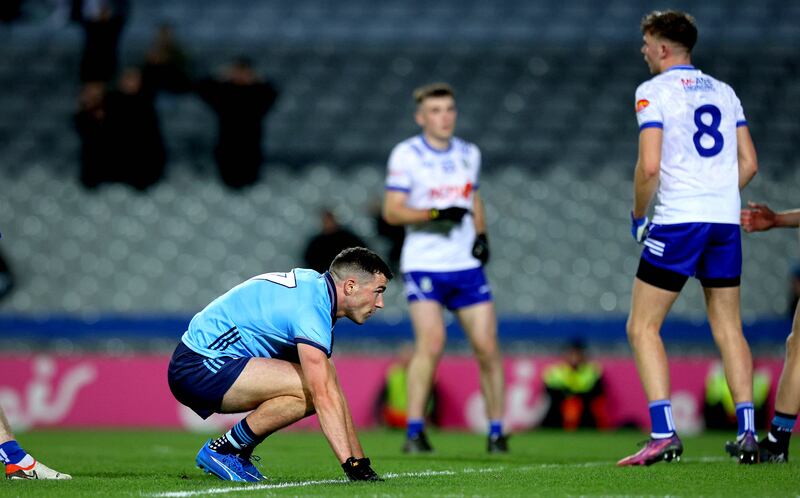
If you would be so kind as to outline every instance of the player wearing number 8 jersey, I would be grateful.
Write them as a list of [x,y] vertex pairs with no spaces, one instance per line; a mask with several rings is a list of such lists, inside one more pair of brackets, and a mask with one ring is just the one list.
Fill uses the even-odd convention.
[[305,269],[259,275],[235,287],[212,302],[192,319],[171,360],[168,371],[169,386],[176,398],[205,419],[215,413],[252,412],[225,434],[206,443],[195,459],[200,468],[225,480],[254,482],[264,478],[251,461],[253,449],[270,434],[316,412],[323,431],[346,474],[352,480],[379,480],[364,454],[330,357],[333,349],[333,328],[337,319],[345,316],[361,325],[383,305],[383,294],[392,274],[385,262],[373,252],[364,248],[351,248],[341,252],[324,274]]
[[[634,178],[634,200],[631,216],[633,238],[644,246],[633,287],[627,334],[636,359],[637,367],[648,400],[652,427],[651,438],[642,450],[620,461],[618,465],[646,465],[679,457],[683,450],[672,420],[667,357],[659,334],[663,320],[689,277],[697,277],[703,287],[710,326],[721,354],[729,386],[736,404],[739,429],[736,441],[728,445],[741,463],[755,463],[759,457],[753,418],[751,353],[742,332],[739,289],[742,259],[739,223],[740,192],[757,172],[757,159],[740,101],[728,85],[691,66],[691,51],[697,39],[697,29],[693,18],[686,13],[667,11],[650,13],[642,21],[644,59],[655,76],[636,90],[635,108],[640,129],[638,158]],[[652,226],[645,214],[657,192]]]

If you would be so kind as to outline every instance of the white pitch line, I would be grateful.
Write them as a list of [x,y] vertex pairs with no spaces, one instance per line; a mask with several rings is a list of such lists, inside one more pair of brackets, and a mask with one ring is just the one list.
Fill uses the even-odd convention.
[[[182,498],[194,496],[216,494],[223,494],[239,492],[244,492],[299,487],[304,487],[323,484],[344,484],[350,482],[345,479],[329,479],[327,480],[319,480],[292,482],[287,482],[271,484],[258,484],[235,487],[215,488],[193,491],[180,491],[142,494],[142,496],[165,498]],[[428,477],[433,476],[456,475],[458,472],[447,470],[443,471],[425,470],[427,471],[400,473],[388,473],[383,475],[384,478],[413,477]]]
[[276,489],[296,487],[303,487],[324,484],[336,484],[348,482],[342,479],[330,479],[328,480],[318,480],[269,484],[262,484],[246,485],[237,487],[215,488],[193,491],[178,491],[142,494],[141,496],[171,498],[178,498],[212,494],[223,494],[247,491],[248,492],[252,491]]
[[[141,496],[160,498],[185,498],[194,496],[220,494],[290,488],[296,488],[327,484],[344,484],[350,482],[345,479],[329,479],[325,480],[315,480],[266,484],[257,484],[234,487],[224,487],[193,491],[178,491],[142,494]],[[386,473],[381,476],[387,479],[407,477],[424,477],[447,476],[479,472],[486,473],[506,470],[505,466],[485,468],[465,468],[459,471],[449,470],[427,470],[416,472],[392,473]],[[543,464],[514,467],[508,470],[518,472],[526,472],[539,469],[568,468],[584,468],[616,465],[614,461],[594,461],[596,462]],[[725,457],[705,457],[693,458],[684,458],[683,461],[710,462],[717,462],[730,460]]]

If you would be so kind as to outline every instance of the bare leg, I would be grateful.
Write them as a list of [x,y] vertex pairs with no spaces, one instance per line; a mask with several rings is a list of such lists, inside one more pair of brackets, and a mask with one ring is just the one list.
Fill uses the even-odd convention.
[[497,339],[497,324],[494,304],[490,302],[484,302],[457,310],[457,315],[469,339],[477,357],[480,370],[481,389],[486,403],[487,415],[490,420],[502,420],[504,412],[504,374],[501,355]]
[[660,330],[667,313],[680,293],[661,289],[636,278],[633,285],[631,310],[627,323],[627,335],[635,357],[638,372],[647,397],[650,402],[657,400],[668,399],[670,394],[670,385],[668,363],[666,353],[660,335]]
[[436,367],[444,349],[445,341],[445,329],[441,306],[437,301],[426,300],[410,302],[409,309],[415,336],[415,349],[408,368],[408,419],[419,419],[424,417],[426,405],[430,396]]
[[[670,384],[668,362],[663,342],[660,336],[660,329],[667,314],[680,293],[662,289],[635,278],[633,286],[631,308],[626,327],[629,342],[633,351],[640,379],[648,401],[668,400],[670,396]],[[659,430],[661,436],[651,433],[651,439],[640,451],[617,462],[617,466],[647,465],[664,460],[670,461],[679,458],[683,451],[683,447],[670,426],[665,411],[664,416],[667,420],[667,426],[657,422],[650,412],[653,431]],[[663,430],[669,430],[671,434],[664,434]],[[663,425],[660,429],[656,425]]]
[[788,337],[786,343],[786,356],[783,370],[778,385],[775,406],[775,410],[783,413],[792,415],[797,414],[800,410],[800,303],[796,309],[791,333]]
[[[17,479],[50,480],[50,479],[61,480],[71,479],[70,475],[59,472],[48,467],[41,462],[34,459],[31,455],[25,454],[21,461],[14,460],[14,464],[6,462],[5,469],[6,478]],[[0,407],[0,444],[6,443],[15,439],[2,407]]]
[[13,434],[9,423],[1,406],[0,409],[0,444],[2,444],[15,439]]
[[721,355],[726,377],[734,402],[739,403],[753,401],[752,379],[753,375],[752,358],[748,344],[743,335],[740,314],[740,287],[727,287],[725,288],[708,288],[704,289],[706,299],[709,321],[714,338]]
[[255,434],[262,436],[267,435],[291,424],[315,412],[314,407],[299,364],[276,359],[252,358],[233,385],[223,397],[222,412],[233,413],[255,410],[246,417],[247,423]]

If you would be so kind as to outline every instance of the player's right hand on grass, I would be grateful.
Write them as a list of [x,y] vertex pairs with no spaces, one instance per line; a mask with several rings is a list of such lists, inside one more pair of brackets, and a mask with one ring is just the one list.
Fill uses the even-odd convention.
[[341,465],[345,473],[350,481],[383,481],[371,467],[370,459],[365,457],[357,460],[355,457],[350,457]]
[[429,210],[429,220],[442,220],[451,221],[457,223],[461,222],[462,218],[470,211],[460,207],[451,207],[442,209],[433,208]]
[[633,237],[636,242],[640,244],[644,242],[647,237],[649,233],[649,219],[646,215],[640,218],[635,218],[632,211],[631,214],[631,232]]

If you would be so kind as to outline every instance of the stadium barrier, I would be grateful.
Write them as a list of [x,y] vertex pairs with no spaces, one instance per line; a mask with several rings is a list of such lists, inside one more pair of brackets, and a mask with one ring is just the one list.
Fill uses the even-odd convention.
[[[61,316],[57,315],[38,317],[8,315],[0,315],[0,339],[13,337],[15,341],[51,341],[57,339],[81,342],[115,339],[126,341],[138,341],[154,339],[178,340],[190,321],[191,316],[135,316],[105,315],[89,317]],[[608,345],[627,344],[624,316],[540,317],[527,317],[501,316],[499,320],[499,335],[502,342],[526,341],[535,344],[559,345],[574,337],[580,337],[592,345]],[[367,341],[392,342],[413,340],[411,324],[407,319],[391,320],[375,317],[362,327],[348,320],[339,320],[335,326],[336,345]],[[791,328],[791,319],[769,317],[743,321],[744,332],[751,346],[763,346],[782,353],[783,344]],[[668,344],[680,344],[714,347],[708,323],[704,319],[696,320],[668,317],[660,333]],[[448,314],[448,342],[464,342],[464,336],[456,321]]]
[[[42,355],[32,356],[3,354],[0,359],[4,374],[0,380],[0,402],[14,427],[19,430],[38,427],[78,428],[85,427],[139,427],[182,428],[199,431],[218,431],[235,423],[242,415],[216,415],[205,421],[173,399],[166,381],[168,355],[137,355],[122,357],[103,355],[82,355],[72,356]],[[442,361],[436,379],[439,396],[441,424],[443,428],[482,431],[486,425],[476,363],[472,358],[464,356],[447,356]],[[511,356],[505,358],[507,425],[513,432],[535,428],[544,417],[549,401],[543,394],[541,375],[542,369],[559,358],[534,356]],[[375,426],[374,406],[383,384],[385,372],[394,359],[390,356],[344,355],[333,357],[356,424],[361,427]],[[603,367],[611,423],[614,427],[634,425],[642,427],[648,424],[647,405],[632,358],[608,356],[594,359]],[[710,357],[684,357],[671,360],[673,414],[678,428],[682,433],[698,432],[703,429],[702,414],[705,378],[717,360]],[[756,362],[756,369],[768,375],[774,388],[783,364],[778,358]],[[296,428],[317,429],[317,422],[313,417],[296,424]]]

